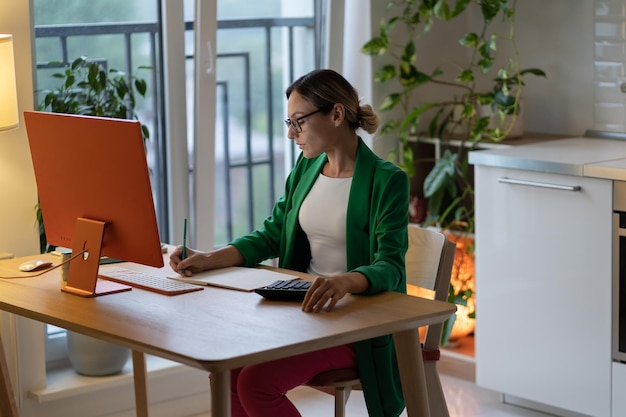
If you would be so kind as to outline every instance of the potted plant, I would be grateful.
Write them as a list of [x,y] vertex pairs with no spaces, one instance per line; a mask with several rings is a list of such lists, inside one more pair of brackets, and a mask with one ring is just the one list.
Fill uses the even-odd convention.
[[[61,82],[57,88],[42,91],[43,97],[38,107],[38,111],[128,119],[138,119],[136,111],[136,96],[146,97],[147,85],[143,79],[113,69],[107,70],[100,62],[88,60],[84,55],[69,64],[52,63],[63,67],[63,71],[51,75]],[[130,355],[131,350],[77,333],[67,331],[69,361],[78,373],[93,376],[109,375],[120,372]],[[40,250],[44,252],[56,249],[48,245],[45,234],[44,221],[39,205],[36,206],[36,213],[40,237]],[[142,130],[144,141],[149,139],[149,129],[142,123]]]
[[[82,56],[65,66],[63,72],[55,73],[51,76],[61,81],[60,85],[55,89],[43,91],[44,96],[37,110],[50,112],[127,119],[138,119],[136,111],[136,94],[145,98],[147,90],[147,84],[144,79],[113,69],[107,70],[99,61],[90,61],[86,56]],[[149,129],[142,123],[142,130],[145,140],[149,139]],[[49,65],[64,65],[58,62],[50,62]],[[142,66],[138,69],[149,69],[149,67]]]
[[[394,135],[398,143],[389,156],[412,177],[424,171],[422,194],[418,196],[417,204],[423,206],[414,209],[416,213],[426,212],[418,221],[426,226],[433,225],[470,236],[474,229],[474,192],[467,152],[482,142],[499,142],[512,132],[521,110],[520,99],[524,85],[523,78],[528,75],[545,76],[544,71],[536,68],[521,68],[515,41],[515,12],[516,0],[458,0],[452,5],[447,0],[390,0],[378,34],[363,46],[362,53],[379,57],[385,62],[375,74],[374,81],[388,86],[389,90],[379,110],[397,115],[387,118],[381,129],[381,136]],[[423,56],[419,54],[420,42],[436,43],[440,40],[429,37],[432,29],[441,25],[466,25],[462,17],[481,16],[479,24],[470,28],[453,45],[437,44],[438,48],[445,50],[461,46],[462,52],[457,55],[460,59],[452,68],[444,70],[444,63],[433,63],[434,55]],[[416,151],[420,142],[434,137],[441,141],[443,152],[436,161],[431,155],[423,156]],[[472,296],[471,290],[451,288],[450,300],[463,304]],[[438,100],[420,101],[422,91],[427,87],[438,92]],[[474,251],[472,245],[465,245],[467,251]],[[485,109],[491,110],[492,114],[486,114]],[[434,65],[434,70],[424,69]]]

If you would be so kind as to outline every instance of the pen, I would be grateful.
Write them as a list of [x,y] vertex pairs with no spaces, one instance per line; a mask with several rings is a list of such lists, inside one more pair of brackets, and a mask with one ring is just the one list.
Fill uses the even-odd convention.
[[[183,236],[183,243],[181,257],[183,261],[186,257],[186,246],[187,226],[187,218],[184,219]],[[183,269],[182,270],[183,275],[185,271],[184,269]]]

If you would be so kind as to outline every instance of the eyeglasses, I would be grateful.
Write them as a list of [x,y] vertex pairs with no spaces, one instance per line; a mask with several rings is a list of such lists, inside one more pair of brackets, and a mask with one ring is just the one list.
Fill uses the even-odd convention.
[[304,119],[321,111],[321,109],[317,109],[317,110],[302,116],[295,119],[289,118],[289,117],[284,120],[285,123],[288,128],[292,128],[296,130],[298,132],[302,132],[302,128],[300,124],[300,122]]

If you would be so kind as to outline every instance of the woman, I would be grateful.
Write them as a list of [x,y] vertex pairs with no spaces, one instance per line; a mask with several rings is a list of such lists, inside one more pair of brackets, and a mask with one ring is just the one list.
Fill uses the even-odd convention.
[[[407,235],[409,188],[407,175],[393,164],[376,156],[356,134],[359,127],[372,134],[378,128],[378,118],[369,105],[361,105],[356,90],[339,74],[331,70],[315,70],[295,81],[286,91],[288,102],[288,137],[296,142],[302,153],[287,179],[284,194],[277,202],[262,228],[235,240],[225,247],[207,252],[189,250],[187,259],[181,260],[181,247],[170,256],[170,263],[173,269],[188,276],[204,270],[237,265],[252,266],[264,260],[278,257],[280,267],[311,273],[316,277],[302,304],[303,312],[331,311],[347,293],[368,295],[386,291],[406,292],[404,258],[408,243]],[[285,395],[291,389],[305,384],[316,375],[327,370],[354,367],[358,368],[370,416],[398,416],[404,407],[391,335],[234,370],[231,375],[232,416],[299,416],[298,411]]]

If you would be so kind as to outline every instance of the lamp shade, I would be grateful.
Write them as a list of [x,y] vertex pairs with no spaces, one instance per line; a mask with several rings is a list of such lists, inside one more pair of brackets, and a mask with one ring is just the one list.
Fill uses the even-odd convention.
[[16,128],[19,123],[19,119],[17,103],[17,97],[12,35],[0,34],[0,131]]

